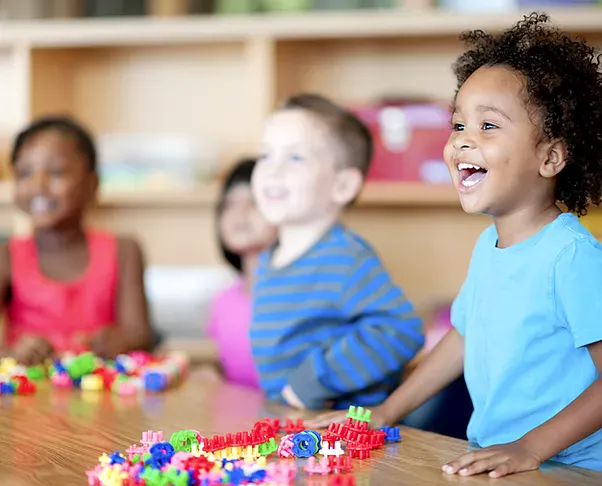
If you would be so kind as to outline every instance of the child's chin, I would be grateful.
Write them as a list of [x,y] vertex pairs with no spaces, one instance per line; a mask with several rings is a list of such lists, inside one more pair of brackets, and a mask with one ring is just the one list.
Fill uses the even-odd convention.
[[462,208],[465,213],[473,215],[482,214],[486,211],[482,204],[477,203],[476,201],[472,201],[468,198],[462,198],[461,196],[460,200]]
[[53,215],[32,215],[31,220],[32,226],[36,229],[52,229],[56,228],[60,226],[61,220]]

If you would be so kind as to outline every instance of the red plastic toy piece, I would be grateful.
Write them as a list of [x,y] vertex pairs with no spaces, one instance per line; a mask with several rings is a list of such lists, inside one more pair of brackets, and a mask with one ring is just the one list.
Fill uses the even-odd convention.
[[191,469],[195,471],[209,471],[215,464],[211,462],[205,457],[202,456],[198,457],[192,457],[184,461],[186,471]]
[[361,459],[365,459],[370,458],[370,452],[371,448],[369,443],[347,443],[347,451],[349,455],[353,458]]
[[275,438],[277,430],[272,424],[269,419],[264,419],[264,420],[256,422],[253,428],[253,433],[258,434],[261,438],[262,442],[266,442],[271,438]]
[[341,473],[345,473],[350,471],[354,468],[350,456],[341,456],[337,457],[331,456],[328,459],[331,470],[335,470]]
[[16,387],[16,393],[20,395],[32,394],[36,392],[36,387],[34,383],[24,376],[13,376],[13,380],[17,381],[18,383]]
[[302,420],[303,419],[298,419],[295,424],[290,418],[287,418],[285,424],[282,428],[282,430],[288,434],[293,433],[299,433],[304,431],[305,430],[305,426]]
[[349,475],[336,475],[331,477],[329,482],[329,486],[356,486],[355,479],[353,476]]

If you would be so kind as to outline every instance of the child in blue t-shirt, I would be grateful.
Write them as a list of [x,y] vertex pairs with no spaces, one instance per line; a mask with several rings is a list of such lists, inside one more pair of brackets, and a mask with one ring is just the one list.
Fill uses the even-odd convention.
[[[452,309],[453,329],[409,378],[371,415],[376,423],[390,423],[399,420],[464,372],[474,406],[467,437],[478,449],[444,465],[443,472],[468,476],[488,471],[491,478],[538,468],[547,459],[602,472],[602,247],[572,213],[583,216],[589,203],[600,204],[602,183],[602,72],[593,48],[546,25],[547,16],[533,14],[498,37],[477,30],[462,37],[471,45],[454,66],[459,88],[454,101],[453,128],[444,156],[466,213],[491,215],[494,224],[483,232],[476,245],[466,279]],[[340,416],[331,415],[315,422],[314,426]],[[563,213],[556,204],[560,203],[571,212]]]

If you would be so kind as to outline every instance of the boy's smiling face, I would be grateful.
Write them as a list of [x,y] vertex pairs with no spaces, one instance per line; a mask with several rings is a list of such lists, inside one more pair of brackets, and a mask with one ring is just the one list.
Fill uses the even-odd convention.
[[525,104],[524,80],[508,68],[497,66],[493,67],[482,67],[473,73],[462,86],[457,95],[452,119],[453,131],[444,150],[445,161],[458,190],[463,208],[468,213],[484,213],[496,217],[513,212],[537,203],[539,199],[549,194],[552,181],[540,171],[547,158],[549,145],[544,144],[539,122],[539,115]]
[[268,221],[278,226],[290,224],[304,224],[337,214],[341,207],[348,202],[346,191],[350,187],[345,182],[350,169],[341,168],[339,162],[341,151],[327,125],[311,113],[300,109],[291,109],[274,113],[266,123],[262,139],[262,146],[259,159],[253,174],[252,187],[258,206]]

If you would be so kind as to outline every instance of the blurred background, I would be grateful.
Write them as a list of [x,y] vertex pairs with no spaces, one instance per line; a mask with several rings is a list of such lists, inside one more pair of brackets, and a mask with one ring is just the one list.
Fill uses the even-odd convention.
[[[140,238],[149,264],[146,279],[155,324],[176,339],[202,338],[207,306],[214,293],[233,279],[217,252],[214,217],[218,183],[221,173],[243,155],[254,155],[263,120],[281,98],[304,90],[323,94],[357,112],[372,130],[377,147],[373,166],[360,202],[344,217],[347,224],[374,244],[397,283],[402,286],[425,319],[440,318],[462,284],[476,236],[489,224],[488,218],[464,215],[442,160],[442,148],[449,133],[448,105],[456,87],[450,66],[463,47],[457,40],[460,31],[476,28],[498,31],[510,26],[531,10],[546,10],[560,26],[602,47],[602,2],[595,0],[47,0],[0,0],[0,231],[4,236],[27,231],[27,221],[12,209],[8,155],[13,135],[35,116],[60,113],[75,116],[96,133],[101,162],[102,195],[89,223]],[[586,222],[596,234],[602,233],[597,211]]]

